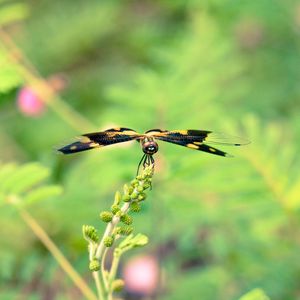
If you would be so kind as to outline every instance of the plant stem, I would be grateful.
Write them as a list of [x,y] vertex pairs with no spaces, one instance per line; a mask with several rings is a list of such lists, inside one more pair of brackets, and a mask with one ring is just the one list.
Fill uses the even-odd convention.
[[103,278],[104,286],[107,291],[108,288],[108,282],[106,276],[104,276],[105,272],[105,263],[106,255],[109,249],[110,248],[105,248],[105,249],[102,256],[101,265],[101,273],[103,274]]
[[79,132],[88,131],[96,127],[75,110],[67,104],[57,95],[53,89],[47,82],[38,72],[30,62],[25,56],[21,49],[20,50],[7,33],[0,27],[0,38],[7,53],[8,57],[15,66],[27,85],[31,86],[42,101],[52,109],[57,115],[74,129]]
[[18,211],[20,215],[24,221],[30,228],[56,260],[65,272],[71,279],[85,297],[89,300],[98,300],[94,293],[80,276],[70,263],[50,238],[44,230],[32,216],[23,208],[19,208]]
[[[90,254],[90,261],[97,260],[99,263],[100,268],[98,268],[93,272],[93,276],[96,283],[98,294],[101,300],[112,300],[113,298],[114,283],[118,268],[121,255],[126,251],[132,248],[132,245],[123,246],[122,250],[117,248],[114,250],[114,257],[109,271],[105,270],[105,258],[111,244],[104,244],[108,237],[113,238],[114,242],[123,235],[115,232],[115,230],[121,219],[121,218],[127,215],[132,203],[136,204],[140,201],[144,200],[146,196],[143,191],[151,187],[151,178],[153,174],[154,165],[151,165],[144,169],[142,174],[137,176],[131,183],[130,189],[124,186],[124,193],[123,197],[124,203],[120,208],[119,206],[122,198],[119,192],[119,196],[115,196],[114,206],[118,206],[118,211],[115,213],[107,224],[106,228],[100,242],[95,244],[96,248],[89,248]],[[121,221],[129,225],[132,221],[128,223],[123,220]],[[125,235],[130,235],[129,230],[128,233],[122,233]],[[94,244],[94,239],[92,243]]]
[[[98,271],[93,272],[93,276],[95,281],[98,294],[102,296],[98,299],[104,299],[106,293],[108,297],[109,296],[109,292],[110,283],[106,282],[104,266],[104,254],[107,250],[107,249],[104,244],[104,242],[105,238],[111,235],[116,226],[119,222],[120,221],[120,217],[116,216],[114,216],[112,220],[107,226],[100,243],[99,244],[95,253],[95,258],[99,260],[101,259],[101,271],[102,272]],[[130,207],[129,203],[124,203],[121,209],[122,212],[126,213]],[[105,290],[104,294],[103,290]]]
[[[116,216],[114,216],[112,220],[107,226],[103,236],[99,245],[97,248],[95,256],[99,260],[102,256],[105,249],[104,241],[106,237],[111,235],[116,226],[119,222],[120,221],[120,217]],[[130,205],[129,202],[125,202],[127,203],[124,203],[121,209],[122,212],[125,213],[129,210]]]
[[121,255],[123,254],[121,253],[117,253],[119,254],[114,253],[114,257],[112,263],[109,275],[109,283],[110,289],[111,291],[111,286],[114,279],[115,279],[119,264]]
[[93,275],[95,282],[98,295],[98,299],[100,300],[104,300],[105,299],[104,296],[104,289],[102,285],[99,277],[97,273],[98,272],[93,272]]

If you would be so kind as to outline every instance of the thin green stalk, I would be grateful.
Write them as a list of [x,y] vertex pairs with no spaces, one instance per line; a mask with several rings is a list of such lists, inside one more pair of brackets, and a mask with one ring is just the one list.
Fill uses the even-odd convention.
[[4,47],[8,57],[12,63],[16,66],[17,70],[28,86],[32,87],[41,100],[53,110],[57,115],[74,129],[79,132],[88,131],[95,128],[94,125],[61,99],[43,77],[42,77],[20,49],[17,46],[7,33],[0,27],[0,38]]
[[[95,281],[97,290],[98,290],[98,294],[102,294],[104,289],[104,295],[109,295],[110,284],[106,279],[106,273],[105,275],[106,270],[104,269],[105,259],[105,255],[104,255],[108,250],[107,246],[106,248],[104,242],[106,237],[111,236],[115,228],[119,222],[120,221],[120,217],[116,216],[114,216],[112,221],[108,224],[97,249],[96,251],[95,258],[99,260],[100,261],[101,259],[101,271],[99,271],[93,272],[93,276]],[[125,203],[120,210],[124,213],[128,212],[129,207],[129,203]],[[105,299],[104,296],[100,300]]]
[[93,272],[93,276],[95,281],[98,297],[98,300],[102,300],[105,299],[104,296],[104,288],[101,283],[100,280],[99,276],[98,276],[97,272]]
[[111,292],[112,290],[112,285],[113,281],[116,277],[117,271],[119,266],[120,258],[122,254],[122,252],[117,253],[117,255],[115,251],[111,267],[109,274],[109,288]]
[[[101,265],[101,273],[104,274],[105,274],[105,263],[106,255],[108,252],[109,248],[105,248],[104,252],[102,256]],[[104,286],[107,291],[108,288],[108,283],[107,276],[103,276]]]
[[[100,243],[96,251],[95,257],[98,259],[100,259],[103,255],[105,248],[104,242],[106,237],[110,236],[117,225],[120,221],[120,217],[118,216],[114,216],[112,220],[107,226]],[[121,209],[122,213],[127,213],[129,209],[130,205],[127,201],[126,203],[124,203]]]
[[19,208],[18,211],[23,220],[39,239],[56,260],[65,272],[71,279],[78,288],[87,299],[92,300],[98,300],[94,293],[80,276],[70,263],[50,238],[44,230],[32,216],[23,208]]

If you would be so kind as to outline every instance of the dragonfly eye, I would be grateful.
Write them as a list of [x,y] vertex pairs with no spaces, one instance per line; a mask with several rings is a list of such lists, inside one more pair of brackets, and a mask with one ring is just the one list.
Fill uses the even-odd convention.
[[158,150],[158,144],[156,142],[152,141],[150,142],[145,142],[142,147],[143,151],[145,154],[149,154],[151,155],[157,152]]

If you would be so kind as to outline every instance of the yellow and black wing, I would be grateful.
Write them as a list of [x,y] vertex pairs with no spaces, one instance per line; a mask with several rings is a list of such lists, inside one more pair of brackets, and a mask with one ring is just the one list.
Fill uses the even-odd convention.
[[141,136],[137,132],[131,129],[120,127],[122,128],[114,128],[106,130],[101,132],[97,132],[85,134],[83,134],[79,141],[74,142],[57,150],[65,154],[70,154],[87,150],[106,146],[118,143],[121,143],[137,139]]
[[236,146],[240,146],[248,143],[247,141],[240,138],[205,130],[178,130],[170,131],[157,129],[153,129],[146,132],[145,134],[153,137],[159,140],[165,141],[171,143],[187,147],[191,149],[202,151],[221,156],[229,157],[231,155],[227,153],[208,145],[209,144],[214,144]]

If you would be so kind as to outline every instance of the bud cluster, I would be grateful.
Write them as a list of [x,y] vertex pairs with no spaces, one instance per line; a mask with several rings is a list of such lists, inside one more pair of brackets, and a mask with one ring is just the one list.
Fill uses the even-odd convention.
[[[129,236],[133,231],[133,226],[132,228],[133,218],[126,212],[139,212],[141,208],[140,202],[146,200],[146,195],[145,191],[151,187],[151,183],[153,172],[153,167],[148,167],[143,170],[142,174],[137,175],[135,179],[131,181],[130,185],[124,185],[124,190],[123,195],[118,191],[116,192],[113,205],[111,207],[110,211],[104,211],[100,213],[100,218],[103,222],[108,223],[112,222],[117,223],[121,221],[124,225],[115,228],[110,236],[106,237],[103,244],[107,247],[111,247],[117,235],[124,235]],[[129,207],[125,209],[120,207],[122,201],[129,204]],[[118,217],[115,220],[114,217]]]
[[93,226],[87,225],[83,225],[82,229],[84,238],[89,242],[92,242],[97,243],[99,239],[97,232],[97,231]]
[[100,264],[98,260],[96,259],[94,259],[90,261],[89,268],[91,271],[95,272],[100,270]]
[[106,247],[110,247],[112,246],[114,241],[114,237],[112,236],[108,236],[104,238],[104,244]]
[[113,281],[112,286],[113,291],[118,292],[122,291],[125,285],[125,284],[124,280],[120,279],[117,279]]
[[146,197],[145,190],[149,189],[151,186],[153,171],[152,167],[148,167],[146,168],[145,168],[142,174],[137,175],[137,177],[133,180],[131,182],[129,186],[127,185],[124,186],[124,194],[122,198],[123,202],[131,202],[131,205],[134,204],[134,209],[131,210],[136,212],[140,210],[136,207],[138,207],[136,204],[146,199]]
[[108,211],[104,211],[100,213],[100,217],[102,221],[107,223],[111,222],[113,217],[113,213]]
[[[83,234],[85,239],[89,242],[90,262],[89,269],[95,272],[100,270],[100,265],[99,258],[104,250],[97,251],[101,249],[112,247],[115,241],[121,236],[126,236],[126,239],[131,238],[132,240],[133,225],[132,227],[133,219],[128,213],[138,213],[141,209],[141,202],[146,199],[146,195],[145,191],[151,187],[153,171],[152,165],[144,169],[135,179],[131,181],[129,185],[124,185],[124,191],[122,195],[119,191],[116,192],[113,205],[110,208],[110,210],[100,212],[100,219],[107,224],[106,232],[100,244],[98,243],[99,239],[96,229],[92,226],[87,225],[83,226]],[[113,290],[117,291],[122,289],[124,282],[118,279],[113,282]]]

